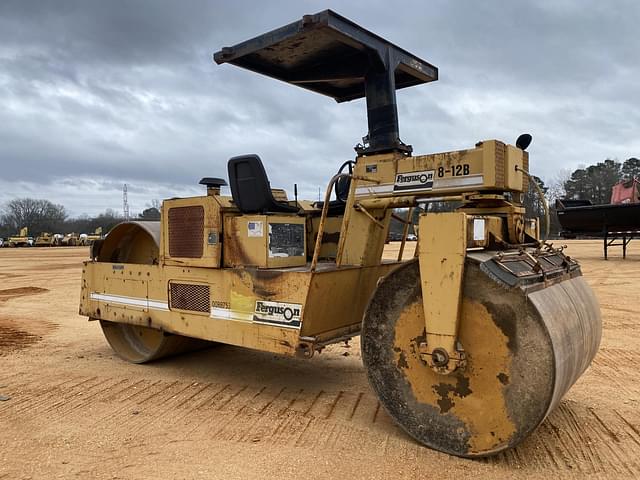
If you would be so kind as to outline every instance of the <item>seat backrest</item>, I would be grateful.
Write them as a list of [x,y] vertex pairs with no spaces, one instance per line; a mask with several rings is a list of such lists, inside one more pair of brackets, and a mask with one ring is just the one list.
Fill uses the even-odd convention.
[[298,208],[292,207],[287,204],[277,202],[273,197],[268,179],[262,163],[258,155],[250,154],[231,158],[228,163],[228,170],[230,187],[233,200],[242,213],[297,212]]

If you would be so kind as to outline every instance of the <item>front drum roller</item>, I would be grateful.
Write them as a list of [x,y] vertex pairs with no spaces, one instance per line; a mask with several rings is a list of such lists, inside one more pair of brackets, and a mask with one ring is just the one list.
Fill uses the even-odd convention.
[[418,262],[414,261],[401,266],[382,280],[372,298],[364,317],[361,336],[363,362],[370,382],[387,412],[408,433],[419,442],[433,449],[463,457],[488,456],[517,445],[533,431],[557,405],[563,396],[589,365],[598,350],[601,333],[600,312],[594,295],[577,270],[572,277],[547,286],[537,285],[534,293],[526,293],[519,287],[505,287],[481,271],[479,264],[468,259],[465,266],[463,297],[458,338],[466,353],[467,365],[448,375],[441,375],[432,370],[420,355],[419,344],[426,342],[425,325]]
[[[153,328],[109,321],[100,320],[101,327],[108,342],[114,351],[122,358],[133,363],[143,363],[169,356],[200,349],[210,346],[211,342],[169,333]],[[91,255],[96,261],[103,262],[156,265],[159,257],[160,222],[140,222],[134,221],[121,223],[112,229],[104,240],[93,245]]]

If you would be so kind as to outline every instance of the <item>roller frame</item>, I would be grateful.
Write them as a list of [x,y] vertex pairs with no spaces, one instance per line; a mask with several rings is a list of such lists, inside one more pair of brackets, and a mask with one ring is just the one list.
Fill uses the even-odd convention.
[[460,317],[463,281],[467,244],[467,215],[461,211],[451,213],[437,213],[420,216],[418,229],[420,241],[418,248],[418,255],[425,322],[426,342],[419,344],[421,354],[433,369],[441,373],[449,373],[465,364],[465,356],[463,347],[457,340],[457,334]]

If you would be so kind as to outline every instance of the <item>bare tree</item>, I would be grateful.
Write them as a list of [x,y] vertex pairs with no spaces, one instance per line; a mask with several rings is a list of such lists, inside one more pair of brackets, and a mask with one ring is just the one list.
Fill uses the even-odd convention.
[[547,198],[552,205],[557,199],[565,198],[566,194],[565,185],[571,177],[571,171],[567,169],[561,169],[548,183]]
[[54,204],[48,200],[27,198],[13,199],[7,203],[2,210],[2,223],[16,231],[23,227],[27,227],[32,234],[36,234],[42,231],[46,231],[50,232],[60,229],[63,225],[67,217],[64,206]]

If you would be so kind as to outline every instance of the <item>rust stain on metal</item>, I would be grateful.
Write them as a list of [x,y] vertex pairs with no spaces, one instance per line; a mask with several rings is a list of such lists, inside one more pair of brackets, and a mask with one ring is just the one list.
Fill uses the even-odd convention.
[[[404,363],[408,365],[402,369],[417,401],[438,408],[442,414],[451,414],[464,423],[469,435],[469,453],[490,450],[512,436],[516,430],[513,420],[508,415],[504,393],[503,377],[496,376],[495,372],[502,372],[507,378],[512,355],[508,348],[508,338],[496,324],[489,311],[481,304],[467,299],[463,300],[459,339],[469,353],[468,365],[464,370],[448,375],[439,375],[426,365],[420,356],[419,343],[424,338],[424,334],[416,336],[415,331],[424,332],[424,316],[420,298],[405,309],[396,323],[394,352],[397,365]],[[477,404],[480,400],[488,415],[477,415]]]
[[236,238],[230,237],[225,237],[224,254],[224,260],[225,266],[250,265],[251,263],[250,259],[242,247],[241,243]]

